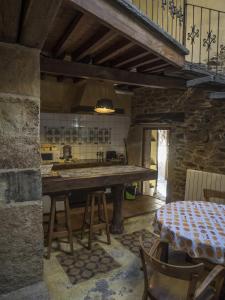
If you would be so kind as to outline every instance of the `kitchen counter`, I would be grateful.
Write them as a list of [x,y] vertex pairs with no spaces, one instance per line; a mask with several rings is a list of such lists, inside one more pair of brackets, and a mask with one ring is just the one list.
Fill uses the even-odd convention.
[[123,233],[123,227],[122,204],[125,185],[137,181],[151,180],[157,178],[157,171],[145,168],[128,165],[115,165],[113,166],[107,166],[83,168],[77,168],[60,170],[57,172],[59,176],[53,177],[42,177],[42,186],[43,194],[48,195],[53,195],[59,193],[66,193],[74,190],[87,189],[111,187],[113,196],[113,205],[114,209],[111,230],[112,233]]
[[55,171],[66,169],[83,168],[94,167],[119,165],[123,165],[124,163],[124,162],[120,160],[104,161],[99,161],[95,159],[83,159],[79,160],[75,160],[66,162],[53,162],[53,166],[52,170]]

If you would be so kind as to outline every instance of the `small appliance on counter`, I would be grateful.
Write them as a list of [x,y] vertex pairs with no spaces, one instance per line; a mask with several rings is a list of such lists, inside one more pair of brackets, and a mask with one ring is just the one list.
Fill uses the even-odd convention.
[[48,162],[52,162],[53,160],[53,153],[47,153],[49,152],[45,153],[41,153],[42,162],[43,161]]
[[42,144],[41,147],[41,158],[43,163],[51,163],[58,160],[59,156],[59,152],[56,146],[48,144]]
[[64,145],[63,148],[63,155],[62,159],[66,160],[64,161],[70,161],[68,160],[72,159],[72,147],[69,145]]
[[115,160],[117,159],[117,155],[116,151],[107,151],[106,154],[106,161],[110,161]]

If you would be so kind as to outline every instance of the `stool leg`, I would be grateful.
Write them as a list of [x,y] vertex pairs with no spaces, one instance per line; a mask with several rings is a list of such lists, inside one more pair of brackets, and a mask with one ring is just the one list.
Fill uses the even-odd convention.
[[69,200],[67,196],[66,197],[64,201],[65,205],[65,211],[66,223],[68,231],[68,239],[70,244],[71,254],[73,254],[73,241],[72,228],[71,224],[70,211]]
[[108,244],[111,244],[110,234],[109,227],[108,215],[107,210],[106,198],[105,193],[102,197],[103,206],[104,212],[104,217],[106,225],[106,231]]
[[50,218],[50,222],[48,236],[48,244],[47,259],[49,259],[51,254],[51,250],[53,237],[54,227],[55,220],[56,208],[56,200],[53,198],[51,198],[51,203]]
[[[101,209],[101,197],[98,197],[97,202],[98,200],[98,222],[101,223],[102,222]],[[102,235],[102,229],[99,230],[100,235]]]
[[90,203],[90,197],[88,194],[88,198],[86,202],[84,215],[83,218],[83,222],[81,230],[81,240],[82,240],[84,235],[86,223],[87,218],[88,214],[88,210]]
[[91,199],[91,211],[90,222],[89,235],[88,248],[91,250],[92,239],[93,235],[94,217],[95,205],[95,196],[92,196]]

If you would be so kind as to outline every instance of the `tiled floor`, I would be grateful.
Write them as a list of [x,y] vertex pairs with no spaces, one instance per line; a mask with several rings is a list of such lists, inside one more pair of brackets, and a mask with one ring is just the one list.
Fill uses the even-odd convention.
[[[69,277],[64,264],[60,262],[59,255],[63,256],[62,251],[53,251],[51,258],[52,259],[44,261],[44,272],[45,280],[49,289],[51,299],[56,300],[129,300],[138,300],[142,298],[143,286],[143,275],[140,269],[140,259],[131,251],[116,238],[116,236],[112,236],[112,244],[108,246],[105,242],[106,236],[97,237],[103,241],[103,242],[97,242],[95,247],[103,253],[107,261],[109,260],[113,261],[112,267],[105,269],[105,272],[95,272],[95,276],[90,279],[84,279],[74,282]],[[142,216],[131,218],[125,220],[125,234],[132,233],[139,230],[152,231],[152,222],[155,214],[146,214]],[[79,240],[74,237],[74,241],[75,253],[80,253],[84,249],[79,242]],[[67,244],[61,242],[61,246],[64,251],[68,249]],[[77,270],[73,269],[71,273],[75,272],[77,275]],[[67,261],[64,257],[63,262]],[[89,253],[82,253],[87,255]],[[67,256],[71,259],[70,255]]]

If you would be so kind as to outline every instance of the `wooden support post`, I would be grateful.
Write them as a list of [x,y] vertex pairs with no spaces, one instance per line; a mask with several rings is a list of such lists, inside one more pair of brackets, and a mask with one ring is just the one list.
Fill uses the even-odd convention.
[[113,216],[112,223],[110,229],[111,233],[116,234],[122,234],[124,229],[123,220],[123,213],[122,208],[123,204],[124,192],[124,185],[117,185],[113,187],[112,186],[113,202]]

